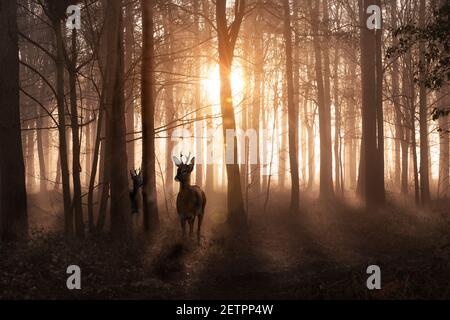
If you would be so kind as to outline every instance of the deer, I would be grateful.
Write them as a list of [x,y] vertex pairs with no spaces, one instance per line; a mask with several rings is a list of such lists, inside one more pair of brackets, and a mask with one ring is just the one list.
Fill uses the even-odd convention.
[[197,235],[197,243],[200,244],[202,222],[204,217],[206,202],[206,196],[203,190],[199,186],[191,185],[190,178],[195,166],[195,157],[190,160],[189,161],[190,155],[186,158],[185,164],[183,161],[183,154],[181,153],[179,158],[173,155],[173,160],[177,168],[177,173],[174,180],[180,183],[180,187],[176,202],[177,211],[181,225],[183,238],[186,238],[186,222],[188,222],[190,227],[190,236],[193,237],[195,218],[198,220]]
[[132,216],[137,215],[139,212],[139,206],[138,197],[140,188],[143,186],[143,182],[142,171],[141,169],[137,170],[130,170],[130,174],[133,185],[133,188],[129,193],[131,205],[131,212]]

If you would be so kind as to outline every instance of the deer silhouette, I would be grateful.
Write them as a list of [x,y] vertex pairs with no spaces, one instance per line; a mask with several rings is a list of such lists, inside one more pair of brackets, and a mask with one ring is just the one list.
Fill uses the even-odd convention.
[[177,210],[181,224],[183,239],[186,235],[186,222],[188,222],[190,227],[190,236],[193,236],[193,232],[195,219],[197,217],[198,221],[197,236],[197,241],[200,245],[201,229],[206,203],[206,198],[205,194],[200,187],[190,184],[190,180],[191,174],[195,166],[195,157],[189,161],[190,155],[186,158],[186,163],[183,162],[183,156],[181,153],[180,158],[173,156],[173,160],[177,168],[177,173],[174,180],[180,183],[180,187],[176,202]]
[[137,170],[130,170],[130,174],[133,184],[133,189],[129,192],[131,205],[131,213],[132,215],[136,214],[136,216],[139,212],[139,206],[138,197],[140,188],[143,186],[143,182],[142,171],[141,169]]

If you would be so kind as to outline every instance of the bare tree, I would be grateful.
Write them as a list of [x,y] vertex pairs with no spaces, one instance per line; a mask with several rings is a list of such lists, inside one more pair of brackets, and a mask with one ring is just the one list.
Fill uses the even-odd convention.
[[294,214],[299,211],[299,201],[300,194],[298,160],[298,113],[295,106],[294,95],[293,67],[292,54],[292,43],[291,20],[291,12],[289,0],[283,0],[284,24],[284,35],[286,55],[286,66],[287,98],[288,118],[289,154],[291,177],[291,201],[290,208]]
[[[420,193],[422,205],[428,205],[430,201],[429,170],[429,152],[428,129],[428,119],[427,96],[427,91],[425,81],[427,69],[426,67],[425,46],[424,41],[420,41],[419,44],[419,118],[420,140],[420,165],[419,169],[420,175]],[[425,0],[420,0],[419,5],[419,27],[424,28],[425,26]]]
[[[331,106],[330,87],[330,73],[329,50],[322,50],[319,35],[319,1],[315,1],[315,5],[313,8],[311,0],[307,0],[311,15],[311,24],[313,36],[313,40],[315,60],[315,69],[317,89],[317,97],[319,113],[320,147],[320,197],[323,199],[331,199],[334,195],[332,177],[332,157],[331,134],[331,119],[330,110]],[[324,3],[324,8],[327,6]],[[328,14],[324,17],[327,18]],[[323,63],[322,61],[323,54]]]

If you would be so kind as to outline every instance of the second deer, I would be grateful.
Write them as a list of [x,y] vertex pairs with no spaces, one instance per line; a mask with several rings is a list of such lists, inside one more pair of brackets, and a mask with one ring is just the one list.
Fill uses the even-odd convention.
[[132,180],[133,188],[129,193],[131,206],[131,215],[132,225],[134,230],[138,230],[139,224],[139,214],[140,190],[143,185],[143,179],[142,170],[140,169],[138,170],[130,170],[130,175]]

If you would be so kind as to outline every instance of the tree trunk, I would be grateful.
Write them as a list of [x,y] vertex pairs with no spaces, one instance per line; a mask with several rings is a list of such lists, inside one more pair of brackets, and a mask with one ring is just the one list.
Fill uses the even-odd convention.
[[[102,102],[104,97],[101,97],[100,100],[99,115],[97,121],[97,127],[93,152],[93,158],[91,166],[89,181],[88,194],[88,219],[89,231],[92,232],[95,230],[94,215],[94,191],[98,165],[100,152],[101,139],[101,135],[103,123],[104,107]],[[105,186],[100,186],[100,189],[103,190]],[[102,178],[98,180],[100,184],[102,179]]]
[[320,154],[320,199],[332,199],[334,195],[332,176],[332,156],[331,133],[331,122],[330,107],[331,103],[330,92],[329,50],[323,50],[325,73],[323,76],[322,67],[322,50],[319,37],[319,2],[313,9],[311,0],[308,0],[308,4],[311,15],[311,23],[313,35],[313,41],[315,60],[315,69],[317,88],[319,115]]
[[109,164],[110,198],[111,234],[116,238],[120,238],[129,237],[131,230],[131,224],[130,205],[128,183],[128,173],[126,147],[126,132],[125,113],[124,90],[124,58],[123,35],[122,4],[121,0],[107,1],[105,8],[105,36],[108,55],[106,59],[106,65],[107,67],[105,79],[105,89],[107,124],[108,128],[106,138],[111,147],[107,151],[107,160]]
[[[194,104],[196,112],[196,117],[199,118],[203,117],[204,112],[201,108],[201,84],[200,80],[201,75],[200,71],[201,65],[202,60],[200,55],[201,53],[201,48],[199,45],[202,41],[200,30],[199,11],[199,0],[194,0],[193,3],[194,14],[193,21],[194,25],[193,27],[195,35],[195,43],[194,56],[196,57],[197,65],[195,69],[195,75],[196,81],[194,85]],[[195,178],[196,185],[201,186],[203,185],[203,172],[204,156],[203,158],[204,140],[203,138],[204,134],[204,120],[200,120],[195,122],[195,134],[196,138],[195,142],[196,150],[196,165],[195,169],[196,173],[196,180]]]
[[[385,149],[384,136],[384,122],[383,99],[383,76],[382,53],[382,40],[383,26],[380,26],[380,29],[375,31],[376,33],[376,51],[375,55],[376,67],[376,105],[377,115],[376,119],[377,123],[377,148],[378,158],[377,171],[378,173],[376,183],[378,201],[378,205],[385,205],[385,174],[384,153]],[[375,0],[376,5],[381,8],[381,0]]]
[[361,60],[362,94],[362,151],[361,153],[362,157],[360,175],[364,185],[364,197],[367,208],[372,208],[383,203],[383,196],[384,190],[380,190],[379,179],[380,162],[379,153],[377,146],[377,121],[380,120],[378,112],[377,99],[377,90],[376,59],[376,32],[369,30],[365,25],[368,17],[366,10],[369,4],[368,0],[360,0],[361,25],[363,26],[361,30]]
[[[245,133],[249,128],[249,122],[248,120],[251,113],[250,107],[251,105],[249,102],[251,96],[250,92],[251,92],[250,80],[252,76],[252,71],[251,67],[252,63],[245,61],[243,66],[243,70],[244,74],[243,77],[244,82],[243,93],[243,97],[241,111],[241,128]],[[246,210],[248,210],[248,196],[249,182],[248,178],[249,170],[248,164],[249,160],[249,144],[247,139],[243,139],[243,146],[241,150],[244,150],[244,154],[240,155],[242,160],[240,165],[240,169],[242,185],[242,191],[244,195],[245,205]],[[244,41],[243,44],[243,56],[252,56],[252,50],[251,41]],[[253,31],[249,22],[244,25],[244,33],[249,34]]]
[[[166,40],[165,51],[167,62],[165,63],[166,71],[164,78],[165,82],[164,87],[164,98],[165,120],[167,124],[172,123],[175,118],[175,113],[174,82],[174,63],[172,53],[174,50],[174,39],[172,23],[173,23],[172,13],[172,9],[171,5],[167,5],[167,22],[164,26],[165,36]],[[167,196],[170,200],[174,198],[174,187],[173,183],[174,179],[174,166],[171,154],[175,145],[171,138],[173,134],[174,130],[169,127],[167,131],[166,148],[166,167],[165,184]]]
[[358,116],[357,113],[357,109],[355,105],[356,101],[355,94],[355,89],[353,85],[353,81],[356,77],[356,63],[352,58],[349,62],[349,74],[350,84],[348,88],[349,92],[349,96],[347,100],[347,118],[345,122],[347,127],[346,134],[346,148],[350,149],[346,152],[346,156],[348,159],[348,173],[347,184],[353,191],[356,187],[357,177],[357,148],[356,137],[357,135],[356,124]]
[[256,10],[254,17],[254,35],[252,41],[253,41],[254,65],[254,84],[252,102],[252,112],[251,125],[252,129],[256,131],[256,151],[256,163],[252,163],[250,167],[251,177],[251,187],[257,196],[261,190],[261,181],[260,142],[260,126],[261,104],[263,80],[262,80],[264,71],[263,48],[263,36],[260,30],[260,25],[258,21],[260,14],[259,10]]
[[70,178],[69,171],[68,154],[66,132],[66,121],[64,83],[64,68],[65,64],[64,51],[64,46],[62,30],[62,24],[60,20],[52,22],[56,37],[57,56],[56,63],[56,82],[57,100],[58,118],[59,126],[58,124],[59,142],[59,153],[60,175],[62,183],[64,207],[65,235],[69,236],[73,235],[73,211],[71,203]]
[[401,154],[402,158],[401,169],[401,190],[402,194],[408,194],[408,190],[409,162],[409,153],[410,139],[411,133],[410,126],[406,126],[409,122],[409,117],[407,117],[409,108],[410,99],[409,95],[409,91],[408,76],[409,78],[408,69],[405,62],[402,68],[402,90],[403,104],[406,108],[403,117],[405,119],[400,125],[402,126],[401,147]]
[[142,21],[143,25],[143,35],[142,79],[141,87],[142,103],[142,113],[143,149],[142,153],[143,173],[143,194],[144,230],[153,232],[159,230],[160,223],[159,218],[157,202],[155,160],[155,130],[154,125],[155,105],[154,50],[153,27],[153,9],[154,1],[150,0],[142,0],[142,4],[143,17]]
[[299,209],[300,194],[299,179],[299,173],[298,156],[297,152],[298,148],[298,115],[296,107],[295,109],[294,91],[292,49],[292,39],[291,28],[290,7],[289,0],[283,0],[284,22],[284,36],[286,56],[287,101],[288,115],[289,158],[290,162],[291,180],[291,198],[290,209],[293,214],[297,213]]
[[[99,181],[100,189],[99,191],[100,195],[100,201],[97,220],[97,224],[96,228],[98,232],[102,231],[106,220],[108,200],[109,200],[110,188],[110,179],[109,175],[110,169],[110,161],[107,161],[107,155],[110,154],[110,140],[105,138],[109,135],[109,129],[107,124],[106,115],[106,102],[105,104],[105,110],[103,111],[105,114],[101,124],[101,135],[102,139],[101,146],[101,157],[99,166],[100,170],[100,177]],[[100,118],[99,120],[99,126],[100,124]]]
[[[37,146],[39,165],[39,190],[41,193],[46,192],[47,186],[46,167],[46,163],[44,147],[43,130],[39,129],[37,131]],[[44,118],[46,115],[39,107],[37,122],[37,127],[42,129],[44,126]],[[41,86],[39,91],[44,92],[42,86]]]
[[413,72],[411,52],[408,52],[406,59],[407,59],[408,80],[409,96],[409,115],[411,152],[412,156],[413,166],[413,177],[414,181],[415,201],[418,206],[420,203],[420,193],[419,180],[418,173],[419,175],[418,166],[417,153],[416,130],[416,120],[415,89],[414,76]]
[[125,83],[126,119],[127,139],[131,140],[127,144],[128,167],[130,170],[135,169],[135,143],[134,141],[135,135],[133,134],[135,130],[135,109],[134,90],[135,86],[134,63],[134,27],[133,22],[134,18],[133,11],[134,2],[126,3],[125,10],[125,66],[126,76]]
[[36,110],[35,105],[26,102],[27,116],[33,120],[28,120],[27,131],[25,132],[26,146],[26,155],[25,160],[26,168],[26,172],[27,190],[30,191],[34,189],[36,177],[35,170],[35,162],[34,164],[35,156],[34,150],[35,144],[34,140],[35,136],[36,121],[32,118],[36,118]]
[[[232,158],[232,163],[226,163],[227,181],[227,190],[228,222],[235,226],[245,226],[247,223],[247,215],[244,206],[240,176],[240,169],[238,163],[238,150],[236,132],[236,126],[232,95],[231,78],[230,79],[235,46],[241,23],[243,18],[245,7],[245,0],[236,0],[235,5],[235,19],[230,27],[228,27],[226,11],[226,0],[216,0],[216,15],[218,38],[219,61],[221,86],[220,89],[220,100],[223,124],[223,134],[225,146],[224,150],[225,154],[225,158]],[[229,132],[233,132],[233,144],[226,143],[227,135]]]
[[[448,199],[450,195],[450,185],[449,181],[450,177],[450,164],[449,157],[450,147],[449,116],[444,116],[439,119],[440,136],[439,153],[439,184],[438,188],[439,192],[438,196],[441,198]],[[447,84],[442,87],[439,92],[438,96],[438,100],[439,108],[443,109],[448,107],[450,100],[448,96],[450,94],[449,90],[450,86]]]
[[[90,167],[92,163],[92,151],[93,131],[94,131],[92,128],[93,124],[89,122],[86,126],[85,137],[85,158],[84,181],[85,185],[89,185],[90,177],[91,173],[90,171]],[[92,115],[90,104],[88,104],[87,110],[87,114],[86,118],[87,122],[93,121],[92,120]]]
[[[428,124],[427,120],[428,116],[427,101],[427,95],[425,83],[426,74],[425,47],[425,43],[421,40],[419,43],[419,117],[420,139],[420,184],[421,204],[426,206],[430,203],[429,176],[429,153],[428,130]],[[425,26],[425,0],[420,0],[419,9],[419,27],[424,28]]]
[[71,119],[72,139],[72,165],[73,187],[73,205],[75,217],[75,233],[77,237],[84,238],[84,228],[82,204],[81,191],[81,180],[80,141],[80,136],[78,118],[77,98],[76,87],[76,77],[77,51],[76,44],[77,34],[76,29],[73,29],[71,38],[72,42],[71,52],[72,56],[68,68],[69,78],[70,100]]
[[[395,130],[394,153],[394,186],[397,188],[401,186],[401,182],[402,170],[401,162],[403,158],[403,155],[401,155],[401,146],[403,139],[404,133],[402,121],[402,113],[400,101],[399,82],[399,69],[398,58],[394,56],[392,63],[392,91],[394,111],[395,123]],[[397,14],[396,1],[391,4],[391,23],[393,30],[397,30]],[[394,47],[398,45],[398,41],[396,36],[394,34],[393,39],[393,45]]]
[[287,110],[286,86],[286,82],[284,78],[282,81],[282,85],[281,102],[282,106],[281,113],[281,126],[280,130],[281,138],[281,143],[279,153],[279,187],[282,192],[285,190],[286,182],[286,162],[287,154],[286,150],[287,140],[288,127]]
[[[293,39],[294,37],[293,48],[293,77],[294,99],[295,110],[296,118],[297,123],[299,124],[300,112],[300,106],[303,100],[307,101],[308,95],[305,94],[305,99],[300,97],[300,53],[303,47],[300,42],[301,41],[300,32],[301,32],[300,25],[300,1],[292,1],[292,11],[291,26],[294,31]],[[297,125],[297,155],[303,165],[299,165],[299,181],[305,181],[306,173],[306,168],[303,150],[305,148],[305,144],[301,139],[300,141],[301,136],[298,131],[300,130],[302,135],[304,134],[305,128]],[[299,153],[299,146],[301,146],[301,159]],[[265,128],[269,128],[266,125]]]
[[335,111],[335,142],[334,146],[335,162],[335,177],[336,191],[341,197],[343,194],[343,182],[341,179],[341,143],[340,139],[341,131],[341,112],[339,94],[339,73],[338,75],[339,67],[339,56],[340,52],[339,47],[336,47],[334,54],[334,78],[333,91]]
[[27,211],[27,201],[25,181],[25,172],[21,136],[19,101],[19,60],[17,20],[17,1],[4,1],[0,6],[0,41],[2,45],[0,52],[0,60],[3,64],[0,79],[0,110],[2,115],[0,119],[0,161],[0,236],[3,241],[11,241],[26,237],[28,228]]

